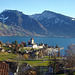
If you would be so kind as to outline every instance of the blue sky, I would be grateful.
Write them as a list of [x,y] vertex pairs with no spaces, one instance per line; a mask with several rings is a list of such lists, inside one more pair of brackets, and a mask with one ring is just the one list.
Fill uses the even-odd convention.
[[6,9],[17,10],[21,11],[25,14],[29,15],[37,13],[40,13],[44,11],[45,10],[54,11],[52,12],[60,13],[65,15],[70,16],[75,18],[75,0],[0,0],[0,12],[1,12]]

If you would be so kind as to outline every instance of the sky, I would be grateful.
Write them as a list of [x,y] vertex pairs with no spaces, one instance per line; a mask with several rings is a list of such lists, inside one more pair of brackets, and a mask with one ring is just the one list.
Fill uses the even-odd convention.
[[0,0],[0,12],[1,12],[6,9],[12,10],[16,10],[21,11],[25,14],[28,15],[36,14],[37,13],[41,13],[46,10],[52,11],[58,13],[68,16],[73,17],[75,18],[75,0]]

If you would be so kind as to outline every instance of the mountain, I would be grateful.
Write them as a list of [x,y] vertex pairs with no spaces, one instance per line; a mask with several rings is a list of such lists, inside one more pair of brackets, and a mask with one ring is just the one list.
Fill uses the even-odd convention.
[[75,19],[71,17],[66,16],[53,12],[45,10],[45,11],[40,14],[36,14],[29,16],[35,19],[41,23],[47,30],[48,32],[48,36],[62,37],[75,37],[75,32],[74,34],[75,30]]
[[46,28],[44,28],[42,24],[41,24],[36,20],[32,18],[27,15],[26,15],[19,11],[15,10],[5,10],[1,13],[0,14],[0,35],[3,36],[40,36],[46,33]]
[[60,14],[50,11],[45,10],[45,11],[40,14],[29,15],[25,15],[25,14],[19,11],[15,10],[4,10],[4,11],[0,13],[0,36],[38,36],[42,37],[47,36],[51,37],[49,36],[58,37],[75,37],[75,32],[74,34],[75,30],[75,18],[70,17]]

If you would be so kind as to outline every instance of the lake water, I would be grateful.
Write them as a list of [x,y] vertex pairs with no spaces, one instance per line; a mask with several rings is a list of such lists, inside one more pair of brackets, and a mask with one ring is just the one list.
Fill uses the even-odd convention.
[[[61,47],[65,47],[63,48],[65,49],[61,50],[61,54],[65,55],[63,54],[65,54],[65,50],[66,50],[68,45],[73,44],[75,44],[75,38],[61,38],[47,37],[33,37],[35,43],[40,44],[38,43],[44,42],[42,43],[47,44],[52,46],[56,46],[56,44]],[[22,43],[20,42],[25,41],[27,43],[29,41],[31,37],[20,37],[6,36],[0,36],[0,40],[4,43],[9,42],[11,43],[16,40],[17,41],[19,42],[17,43]]]

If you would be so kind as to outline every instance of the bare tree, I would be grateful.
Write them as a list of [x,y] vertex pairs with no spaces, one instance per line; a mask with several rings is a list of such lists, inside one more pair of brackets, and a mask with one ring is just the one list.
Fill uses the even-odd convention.
[[75,45],[71,45],[67,47],[69,48],[66,50],[66,59],[65,57],[62,61],[63,65],[67,68],[65,69],[69,68],[67,69],[69,70],[71,75],[73,75],[73,74],[75,71]]

